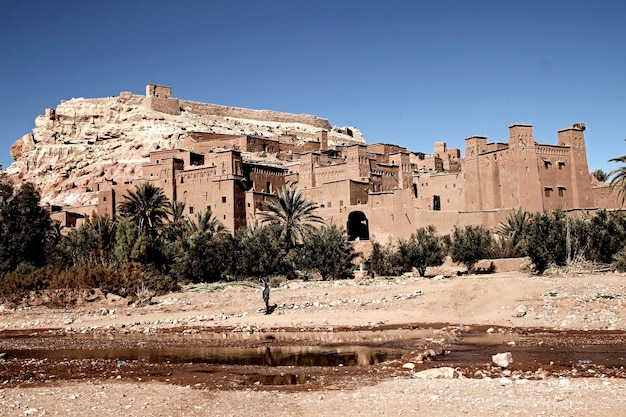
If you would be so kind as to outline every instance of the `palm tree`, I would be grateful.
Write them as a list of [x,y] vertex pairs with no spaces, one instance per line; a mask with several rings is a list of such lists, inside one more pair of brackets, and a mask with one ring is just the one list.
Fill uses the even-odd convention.
[[223,233],[227,233],[230,231],[216,218],[215,218],[210,210],[202,210],[204,211],[197,212],[194,220],[187,219],[186,224],[186,228],[191,234],[200,233],[218,234]]
[[621,199],[622,206],[626,200],[626,164],[626,155],[623,155],[617,158],[610,159],[609,162],[618,162],[624,164],[621,167],[611,171],[608,175],[609,178],[611,178],[610,183],[613,190],[617,189],[617,195],[619,199]]
[[513,247],[517,247],[527,228],[529,219],[529,214],[522,207],[515,209],[513,209],[507,218],[506,222],[501,222],[495,229],[496,233],[503,238],[510,240]]
[[173,201],[171,204],[171,210],[170,212],[172,216],[172,218],[170,222],[172,224],[178,224],[184,221],[184,215],[185,203],[180,201]]
[[502,257],[512,257],[521,255],[521,242],[527,232],[530,219],[530,214],[520,207],[513,209],[505,221],[498,224],[495,229],[496,236],[494,250]]
[[109,217],[95,214],[87,218],[85,223],[79,227],[71,231],[67,237],[67,244],[71,251],[71,256],[76,264],[109,266],[113,261],[113,254],[117,225],[115,221]]
[[266,211],[262,211],[258,212],[259,217],[262,222],[278,225],[281,230],[280,238],[285,242],[287,249],[293,248],[302,242],[307,233],[316,225],[322,225],[324,220],[313,212],[317,209],[317,206],[312,200],[304,198],[301,191],[290,185],[282,188],[278,193],[275,201],[265,202]]
[[183,238],[184,233],[186,229],[186,225],[187,219],[184,214],[185,203],[180,201],[173,201],[171,204],[171,209],[170,211],[171,217],[164,231],[164,236],[166,237],[166,241],[173,242]]
[[119,210],[122,217],[137,224],[140,234],[146,234],[150,235],[155,234],[164,223],[171,211],[171,203],[161,188],[157,187],[150,183],[146,182],[136,186],[135,191],[129,190],[124,197],[124,201],[119,205]]

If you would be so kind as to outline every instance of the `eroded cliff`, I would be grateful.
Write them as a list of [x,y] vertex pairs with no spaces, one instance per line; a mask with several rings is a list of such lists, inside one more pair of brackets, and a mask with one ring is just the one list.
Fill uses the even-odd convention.
[[365,143],[357,128],[332,128],[327,120],[309,115],[300,115],[264,110],[252,110],[174,99],[159,99],[159,106],[154,105],[152,98],[124,92],[115,97],[88,99],[81,98],[64,101],[55,108],[46,110],[45,114],[37,117],[32,134],[26,134],[11,146],[11,154],[15,161],[6,171],[8,175],[33,182],[42,190],[42,203],[63,206],[79,206],[95,204],[98,195],[87,191],[106,178],[121,182],[142,178],[142,164],[148,161],[149,153],[154,150],[179,148],[186,132],[203,132],[238,135],[243,134],[269,137],[286,134],[303,138],[311,138],[321,130],[327,130],[329,143]]

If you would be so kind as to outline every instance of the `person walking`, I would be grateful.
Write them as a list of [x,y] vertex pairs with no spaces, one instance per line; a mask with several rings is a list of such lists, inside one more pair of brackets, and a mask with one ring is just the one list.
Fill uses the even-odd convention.
[[268,282],[265,280],[263,280],[264,284],[264,288],[262,293],[264,302],[265,304],[266,310],[265,314],[271,314],[270,306],[269,304],[270,292],[270,288]]

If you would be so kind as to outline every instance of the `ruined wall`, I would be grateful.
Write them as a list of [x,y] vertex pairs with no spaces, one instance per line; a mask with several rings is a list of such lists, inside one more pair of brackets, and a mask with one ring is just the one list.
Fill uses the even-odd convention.
[[180,106],[186,110],[195,113],[206,116],[218,116],[228,118],[249,119],[269,122],[286,123],[296,123],[307,124],[322,129],[330,130],[331,126],[328,120],[311,115],[302,114],[298,115],[268,110],[255,110],[212,104],[202,103],[184,100],[180,100]]
[[146,87],[146,105],[152,110],[173,115],[180,115],[180,104],[178,99],[171,97],[171,87],[160,86],[152,84],[148,84]]
[[180,115],[180,104],[178,99],[173,98],[146,97],[146,105],[152,110],[172,115]]

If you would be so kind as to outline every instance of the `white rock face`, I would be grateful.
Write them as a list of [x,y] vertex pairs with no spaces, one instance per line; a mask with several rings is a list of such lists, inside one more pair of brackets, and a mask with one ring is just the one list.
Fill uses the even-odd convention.
[[75,206],[96,204],[98,195],[91,191],[96,183],[109,179],[115,179],[118,183],[142,177],[142,164],[147,162],[150,151],[180,147],[181,139],[186,132],[190,131],[237,135],[244,134],[269,137],[278,134],[287,134],[311,138],[322,129],[328,131],[329,146],[338,143],[365,143],[361,134],[356,128],[332,128],[327,120],[313,116],[243,109],[179,100],[180,114],[174,115],[153,110],[147,97],[122,92],[118,97],[87,99],[80,98],[64,101],[55,108],[46,110],[46,114],[36,117],[33,134],[27,134],[17,140],[11,148],[11,154],[15,161],[6,171],[8,175],[33,182],[41,189],[43,203],[64,206]]

